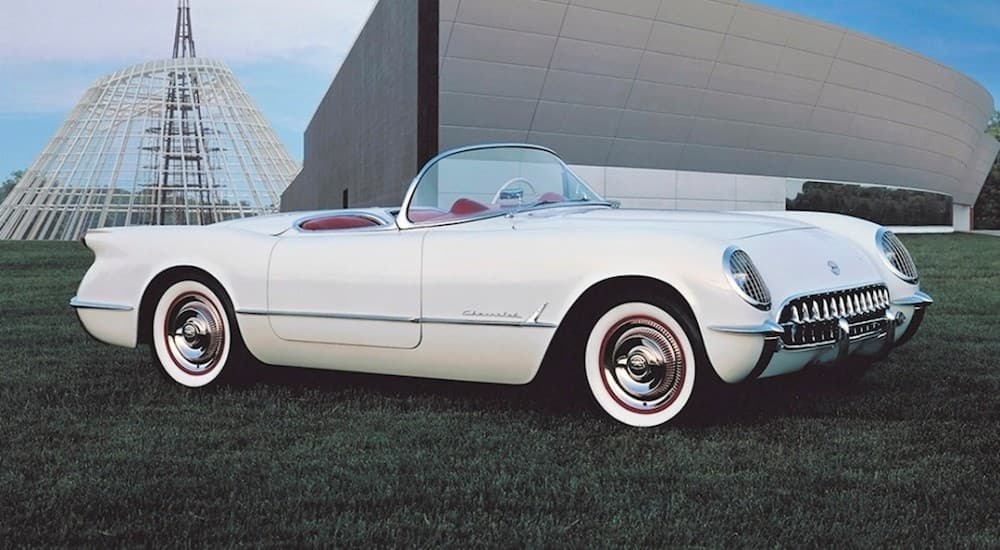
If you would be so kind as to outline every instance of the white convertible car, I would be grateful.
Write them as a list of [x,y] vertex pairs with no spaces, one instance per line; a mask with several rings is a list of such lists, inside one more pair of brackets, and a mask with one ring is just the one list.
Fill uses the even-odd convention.
[[544,367],[586,381],[596,402],[617,421],[636,426],[657,426],[675,417],[707,380],[735,383],[797,371],[815,364],[854,369],[881,358],[914,335],[932,298],[920,291],[916,267],[903,244],[886,228],[847,216],[798,212],[736,213],[625,210],[601,198],[550,150],[529,145],[487,145],[451,151],[431,160],[414,180],[401,207],[295,213],[226,222],[204,227],[140,227],[91,230],[83,241],[97,256],[71,303],[86,330],[100,341],[129,348],[148,343],[167,377],[186,387],[202,387],[231,380],[254,359],[265,364],[508,384],[528,384]]

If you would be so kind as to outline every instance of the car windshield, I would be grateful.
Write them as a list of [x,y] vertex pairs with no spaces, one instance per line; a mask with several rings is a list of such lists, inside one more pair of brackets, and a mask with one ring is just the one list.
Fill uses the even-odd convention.
[[544,149],[518,146],[497,146],[462,150],[441,157],[422,172],[410,199],[406,215],[411,223],[444,223],[554,205],[565,205],[585,203],[605,203],[603,199],[568,169],[556,155]]

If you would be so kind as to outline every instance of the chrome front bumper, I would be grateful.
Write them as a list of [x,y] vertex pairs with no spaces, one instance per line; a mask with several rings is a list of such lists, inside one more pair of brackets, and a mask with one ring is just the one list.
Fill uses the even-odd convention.
[[[861,321],[853,323],[845,316],[836,318],[827,313],[820,320],[832,328],[821,331],[822,337],[814,336],[814,342],[789,344],[790,338],[789,331],[798,326],[790,322],[767,321],[759,326],[718,326],[711,329],[724,333],[761,336],[764,342],[760,356],[745,380],[750,380],[792,372],[813,365],[840,365],[852,356],[866,357],[875,360],[884,359],[892,350],[910,340],[921,324],[927,307],[933,304],[933,298],[922,292],[916,292],[912,296],[887,302],[885,309],[879,309],[877,317],[867,316]],[[897,329],[905,325],[905,329],[897,339]]]

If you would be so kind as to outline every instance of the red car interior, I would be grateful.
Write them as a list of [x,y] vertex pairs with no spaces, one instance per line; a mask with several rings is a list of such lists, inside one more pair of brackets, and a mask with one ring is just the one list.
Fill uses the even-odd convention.
[[302,224],[302,229],[310,231],[321,231],[332,230],[353,229],[371,227],[376,227],[382,225],[370,218],[361,216],[347,215],[335,215],[333,216],[323,217],[310,220]]

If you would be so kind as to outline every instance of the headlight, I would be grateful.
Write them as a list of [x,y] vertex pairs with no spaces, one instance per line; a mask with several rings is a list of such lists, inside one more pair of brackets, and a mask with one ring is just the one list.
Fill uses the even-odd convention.
[[771,310],[771,298],[770,293],[759,272],[747,253],[741,249],[734,246],[725,251],[723,261],[724,270],[730,282],[745,301],[757,308],[764,311]]
[[886,228],[881,228],[876,235],[876,246],[885,263],[896,276],[905,281],[914,284],[918,282],[918,272],[910,254],[898,237]]

